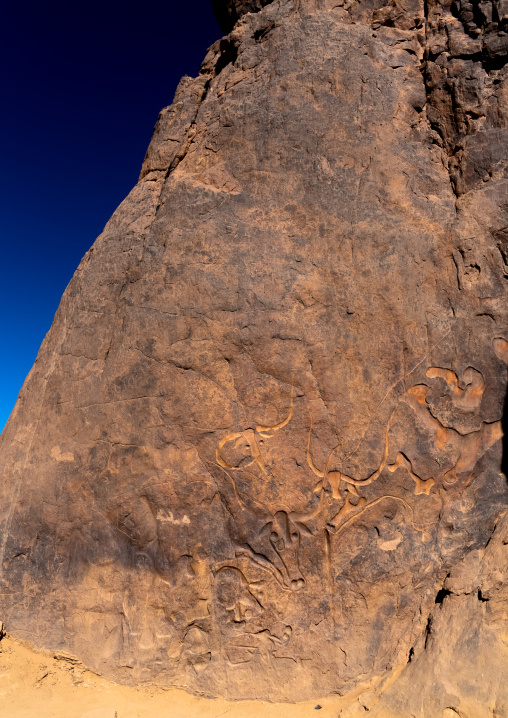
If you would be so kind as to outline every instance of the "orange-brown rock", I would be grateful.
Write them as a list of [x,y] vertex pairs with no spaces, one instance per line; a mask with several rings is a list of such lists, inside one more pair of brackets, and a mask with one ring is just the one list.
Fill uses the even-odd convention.
[[162,111],[137,184],[83,260],[67,290],[0,442],[1,618],[9,633],[37,646],[67,651],[95,670],[121,682],[185,686],[191,692],[224,697],[293,701],[372,687],[362,706],[374,715],[508,715],[508,626],[506,512],[508,489],[502,466],[503,410],[508,365],[507,248],[508,229],[506,17],[502,2],[440,4],[297,0],[253,2],[215,3],[228,35],[209,49],[198,78],[183,78],[172,105]]

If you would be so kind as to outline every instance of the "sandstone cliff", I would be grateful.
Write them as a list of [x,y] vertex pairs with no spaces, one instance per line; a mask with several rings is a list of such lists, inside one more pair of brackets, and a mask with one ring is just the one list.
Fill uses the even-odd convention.
[[506,0],[444,3],[403,0],[214,0],[226,36],[209,49],[198,78],[183,77],[171,106],[161,112],[138,182],[79,265],[0,440],[1,616],[9,632],[37,646],[69,650],[87,665],[119,682],[179,685],[203,695],[292,701],[369,689],[351,709],[378,715],[508,716],[507,480],[502,468],[503,407],[508,365],[508,93]]

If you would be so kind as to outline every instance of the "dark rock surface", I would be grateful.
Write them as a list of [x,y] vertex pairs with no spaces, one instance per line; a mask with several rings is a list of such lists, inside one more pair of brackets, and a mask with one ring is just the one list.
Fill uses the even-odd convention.
[[291,701],[369,689],[351,710],[386,716],[429,715],[503,716],[508,712],[506,482],[501,470],[503,413],[508,361],[508,229],[506,16],[503,3],[445,4],[277,0],[264,7],[222,3],[233,31],[210,49],[198,77],[182,79],[172,105],[161,112],[137,185],[118,209],[76,271],[0,441],[1,615],[9,632],[38,646],[64,649],[117,681],[181,685],[206,695]]
[[212,0],[212,4],[215,13],[223,32],[228,33],[232,30],[238,19],[247,13],[257,12],[274,0]]

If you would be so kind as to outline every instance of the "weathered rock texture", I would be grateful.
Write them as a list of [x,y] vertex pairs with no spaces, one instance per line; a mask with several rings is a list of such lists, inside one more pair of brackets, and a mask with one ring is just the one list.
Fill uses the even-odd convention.
[[240,17],[246,13],[257,12],[273,0],[212,0],[212,5],[218,20],[224,32],[229,34]]
[[1,440],[2,618],[9,632],[38,646],[64,649],[115,680],[180,685],[202,694],[292,701],[371,686],[366,707],[375,715],[439,715],[452,708],[461,716],[508,715],[507,480],[502,471],[502,421],[508,362],[507,269],[508,257],[506,0],[451,4],[419,1],[277,0],[271,3],[216,2],[230,34],[210,48],[198,78],[183,78],[172,105],[161,112],[138,182],[83,260],[69,286]]

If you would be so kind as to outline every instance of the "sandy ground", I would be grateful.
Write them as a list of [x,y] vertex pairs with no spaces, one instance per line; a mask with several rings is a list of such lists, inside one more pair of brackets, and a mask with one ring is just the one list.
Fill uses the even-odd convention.
[[230,702],[218,699],[206,699],[192,696],[179,689],[133,688],[112,683],[89,671],[78,662],[63,655],[36,652],[7,636],[0,641],[0,717],[5,718],[95,718],[113,718],[115,710],[118,718],[219,718],[226,715],[231,718],[337,718],[346,705],[339,697],[297,704],[280,704],[252,701]]

